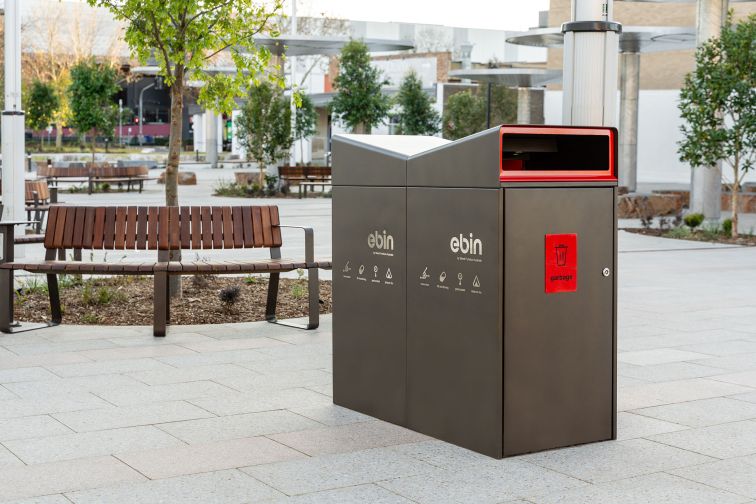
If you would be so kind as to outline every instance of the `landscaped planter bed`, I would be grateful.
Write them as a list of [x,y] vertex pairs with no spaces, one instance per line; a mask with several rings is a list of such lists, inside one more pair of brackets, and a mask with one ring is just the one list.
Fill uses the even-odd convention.
[[[94,278],[81,280],[71,276],[61,278],[61,297],[64,324],[125,325],[151,325],[153,318],[153,278],[135,276]],[[183,297],[172,300],[170,318],[171,324],[211,324],[256,321],[265,320],[268,278],[255,276],[235,277],[196,276],[183,278]],[[25,281],[15,307],[14,318],[21,321],[42,322],[50,318],[49,306],[44,275]],[[307,290],[306,279],[280,279],[277,315],[279,319],[307,316]],[[331,313],[331,282],[320,280],[320,313]],[[239,287],[238,297],[234,303],[224,303],[220,298],[221,290]]]

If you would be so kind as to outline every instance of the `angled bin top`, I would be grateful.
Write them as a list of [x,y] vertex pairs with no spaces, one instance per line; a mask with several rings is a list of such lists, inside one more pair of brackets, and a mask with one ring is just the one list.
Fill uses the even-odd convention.
[[332,185],[389,186],[406,187],[407,179],[407,160],[412,156],[452,142],[438,137],[405,135],[361,135],[345,134],[334,136],[332,140],[333,170]]

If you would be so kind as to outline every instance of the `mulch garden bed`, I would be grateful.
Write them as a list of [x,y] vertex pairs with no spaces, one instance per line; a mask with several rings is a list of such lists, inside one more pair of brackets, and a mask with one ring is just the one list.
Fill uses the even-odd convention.
[[[153,283],[151,277],[130,276],[83,279],[68,276],[59,281],[64,324],[103,325],[127,326],[132,325],[151,325],[153,318]],[[172,324],[185,325],[244,322],[265,320],[265,309],[267,294],[268,278],[260,276],[235,277],[206,275],[182,278],[182,297],[172,300],[170,318]],[[21,289],[15,305],[14,319],[22,321],[41,322],[50,319],[49,304],[44,277],[34,277],[34,280],[27,280]],[[277,317],[281,319],[307,316],[307,279],[287,279],[281,278],[279,286]],[[331,282],[320,280],[320,313],[330,313],[332,304]],[[238,297],[227,293],[238,286]],[[229,303],[229,297],[236,299]],[[221,301],[224,296],[227,302]]]
[[746,234],[742,234],[735,240],[730,235],[703,230],[691,230],[688,232],[680,233],[678,228],[671,229],[641,228],[622,228],[623,231],[651,236],[674,239],[679,239],[714,243],[751,246],[756,246],[756,235]]

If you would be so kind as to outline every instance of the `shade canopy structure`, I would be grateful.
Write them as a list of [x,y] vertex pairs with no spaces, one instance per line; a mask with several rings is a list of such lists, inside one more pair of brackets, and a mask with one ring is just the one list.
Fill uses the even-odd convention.
[[[349,37],[339,37],[296,35],[283,35],[279,37],[258,36],[254,39],[256,45],[267,48],[273,54],[277,56],[285,55],[289,56],[332,55],[338,54],[343,46],[351,40]],[[401,51],[411,49],[415,46],[411,41],[407,41],[369,38],[360,40],[368,46],[368,52],[382,52]]]
[[[696,37],[695,27],[645,26],[623,26],[619,42],[620,52],[645,53],[691,49],[695,47]],[[507,42],[513,44],[540,47],[562,47],[564,42],[564,37],[560,27],[550,27],[530,30],[507,38]]]
[[[637,151],[638,105],[640,77],[640,54],[645,53],[694,49],[696,45],[696,27],[644,26],[623,26],[619,39],[620,65],[620,185],[627,187],[629,191],[635,191],[637,186]],[[508,38],[507,42],[515,44],[550,48],[563,47],[564,37],[560,27],[550,27],[531,30]]]
[[449,76],[454,78],[467,79],[488,85],[487,125],[490,126],[490,89],[492,85],[500,85],[518,89],[517,108],[517,124],[543,124],[543,90],[536,89],[548,84],[561,82],[563,71],[543,68],[512,67],[514,68],[493,68],[456,70],[449,72]]
[[541,87],[551,83],[556,83],[561,81],[562,75],[562,70],[535,68],[494,68],[492,69],[482,69],[454,70],[449,72],[449,77],[464,79],[469,79],[473,81],[503,85],[508,87],[529,88]]

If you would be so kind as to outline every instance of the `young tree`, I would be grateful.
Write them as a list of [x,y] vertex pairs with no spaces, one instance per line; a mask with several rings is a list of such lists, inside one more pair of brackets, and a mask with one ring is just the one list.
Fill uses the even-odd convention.
[[[180,158],[183,104],[186,80],[204,81],[198,100],[203,107],[216,112],[230,113],[234,105],[234,98],[242,96],[250,83],[259,84],[264,77],[282,83],[279,69],[264,76],[270,68],[270,52],[265,48],[255,46],[254,36],[261,33],[278,36],[278,22],[282,9],[282,0],[273,0],[267,4],[256,0],[87,0],[88,4],[109,9],[116,19],[127,22],[125,38],[134,56],[144,64],[153,50],[166,85],[170,86],[171,116],[168,160],[165,175],[166,205],[178,205],[177,175]],[[211,73],[207,71],[212,60],[221,53],[227,54],[237,69],[234,73]]]
[[304,140],[310,137],[316,133],[316,128],[317,114],[311,100],[308,95],[301,95],[301,105],[296,108],[294,130],[294,138],[300,141],[300,153],[302,162],[304,165]]
[[71,110],[71,124],[82,135],[92,131],[92,159],[94,163],[95,156],[96,136],[101,132],[111,136],[116,121],[118,109],[112,98],[119,89],[116,83],[116,71],[112,68],[97,63],[92,59],[79,63],[71,69],[71,83],[68,90],[69,99]]
[[381,72],[376,68],[372,66],[367,46],[363,42],[352,40],[341,49],[339,74],[334,80],[334,85],[338,92],[332,102],[332,110],[334,114],[340,117],[353,132],[369,134],[373,127],[383,122],[387,116],[391,106],[390,99],[380,91],[383,86],[389,84],[388,80],[382,78]]
[[[35,80],[32,83],[26,96],[26,125],[33,130],[42,130],[46,128],[50,125],[59,106],[59,101],[57,93],[52,85]],[[43,137],[40,137],[40,149],[42,151]]]
[[404,78],[401,84],[397,98],[397,104],[401,107],[401,112],[398,133],[405,135],[435,135],[439,130],[440,116],[433,106],[429,96],[422,90],[422,82],[414,71],[410,71]]
[[250,88],[247,99],[236,122],[236,129],[240,144],[246,151],[248,160],[253,160],[258,164],[260,172],[259,183],[261,188],[265,187],[265,173],[266,167],[286,157],[292,144],[291,127],[291,110],[289,100],[285,98],[279,88],[275,88],[267,82],[263,82]]
[[443,115],[443,137],[453,140],[461,138],[483,130],[486,128],[486,103],[484,99],[467,91],[462,91],[454,94],[448,98]]
[[693,169],[705,169],[721,160],[731,167],[730,187],[732,219],[732,237],[738,237],[738,193],[744,177],[754,166],[756,159],[756,65],[754,57],[756,34],[756,15],[752,15],[734,27],[730,14],[719,38],[713,38],[703,44],[696,52],[696,69],[686,76],[680,96],[679,108],[685,123],[680,127],[684,137],[679,144],[678,152],[681,160],[689,163]]

